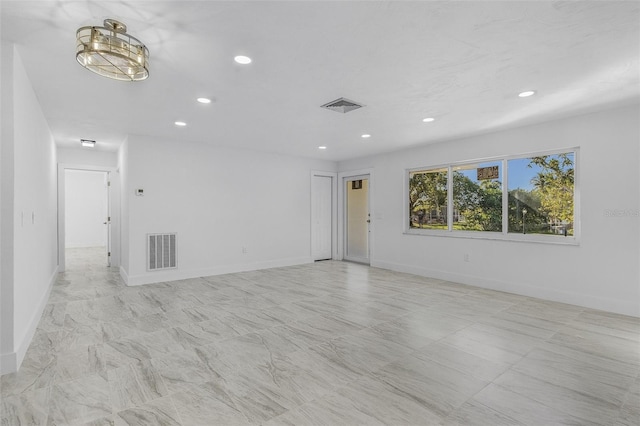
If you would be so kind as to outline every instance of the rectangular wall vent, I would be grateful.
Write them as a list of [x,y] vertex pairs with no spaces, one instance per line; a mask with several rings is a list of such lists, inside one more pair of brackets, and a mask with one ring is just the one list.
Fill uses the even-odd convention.
[[164,269],[177,268],[177,258],[176,233],[170,233],[166,234],[147,234],[147,246],[148,260],[147,269],[150,271]]

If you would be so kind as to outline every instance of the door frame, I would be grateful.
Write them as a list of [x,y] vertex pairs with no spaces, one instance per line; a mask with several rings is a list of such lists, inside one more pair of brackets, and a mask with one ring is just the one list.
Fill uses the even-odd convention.
[[369,248],[369,263],[371,266],[374,255],[374,239],[373,237],[375,228],[374,213],[374,198],[372,189],[374,184],[374,177],[373,168],[362,169],[340,172],[338,174],[338,240],[341,244],[338,244],[338,255],[336,259],[345,260],[345,256],[347,240],[346,236],[347,216],[345,182],[350,178],[368,175],[368,196],[370,220],[369,227],[369,236],[368,240]]
[[117,178],[117,169],[113,167],[102,167],[100,166],[58,163],[58,210],[58,272],[64,272],[66,267],[65,244],[65,206],[66,198],[65,194],[66,188],[65,170],[75,170],[99,172],[105,172],[109,173],[109,180],[111,183],[108,189],[109,193],[108,198],[108,206],[110,210],[111,224],[108,228],[109,233],[108,238],[111,248],[111,255],[110,257],[111,267],[120,267],[120,195],[119,178]]
[[[338,259],[338,219],[338,173],[312,170],[310,176],[310,181],[311,189],[313,188],[313,180],[314,176],[329,177],[332,179],[331,192],[332,203],[331,226],[331,247],[332,259]],[[311,190],[310,204],[310,257],[313,257],[312,237],[313,231],[313,224],[311,221],[311,211],[314,194]]]

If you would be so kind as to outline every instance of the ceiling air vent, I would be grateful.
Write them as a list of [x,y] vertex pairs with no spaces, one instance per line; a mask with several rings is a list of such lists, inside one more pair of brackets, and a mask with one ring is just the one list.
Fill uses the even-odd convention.
[[344,98],[340,98],[335,100],[321,106],[323,108],[341,113],[346,113],[360,108],[364,106],[353,101]]

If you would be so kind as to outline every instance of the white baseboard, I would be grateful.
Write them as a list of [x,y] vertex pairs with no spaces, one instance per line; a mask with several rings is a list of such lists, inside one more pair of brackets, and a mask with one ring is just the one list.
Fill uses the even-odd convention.
[[186,279],[242,272],[304,264],[313,262],[312,257],[301,257],[297,258],[291,258],[249,263],[245,264],[228,265],[192,270],[183,270],[175,269],[164,271],[149,272],[143,274],[129,275],[121,268],[120,273],[123,279],[128,286],[133,286]]
[[418,266],[379,261],[372,261],[371,266],[427,277],[445,280],[478,287],[547,300],[564,303],[636,317],[640,317],[640,307],[636,301],[625,301],[596,297],[578,293],[567,292],[555,289],[510,282],[506,282],[469,275],[425,268]]
[[121,277],[126,285],[129,285],[129,278],[128,274],[125,269],[121,266],[119,268],[119,273]]
[[28,329],[19,342],[14,343],[15,352],[0,354],[0,373],[1,375],[17,371],[20,367],[35,333],[49,298],[52,288],[56,281],[58,273],[57,265],[49,279],[47,290],[44,295],[39,301],[35,311],[30,319]]

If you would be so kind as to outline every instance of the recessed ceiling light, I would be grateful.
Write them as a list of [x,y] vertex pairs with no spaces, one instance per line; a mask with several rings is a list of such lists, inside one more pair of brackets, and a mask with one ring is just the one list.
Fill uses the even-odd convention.
[[326,150],[328,148],[325,146],[319,146],[318,149],[322,150]]
[[186,126],[187,125],[186,122],[180,121],[176,121],[174,124],[177,126],[182,127]]
[[435,118],[429,117],[427,118],[425,118],[421,121],[426,122],[432,122],[436,119]]
[[207,104],[211,103],[211,99],[202,97],[200,97],[196,99],[198,102],[203,104]]
[[518,94],[519,97],[528,97],[534,95],[536,92],[532,90],[528,91],[524,91]]
[[234,57],[235,62],[239,63],[240,64],[250,64],[252,61],[252,59],[246,56],[239,55]]
[[362,134],[361,137],[364,138],[369,138],[372,136],[369,134]]
[[86,147],[95,147],[96,142],[93,140],[89,140],[81,139],[81,146]]

